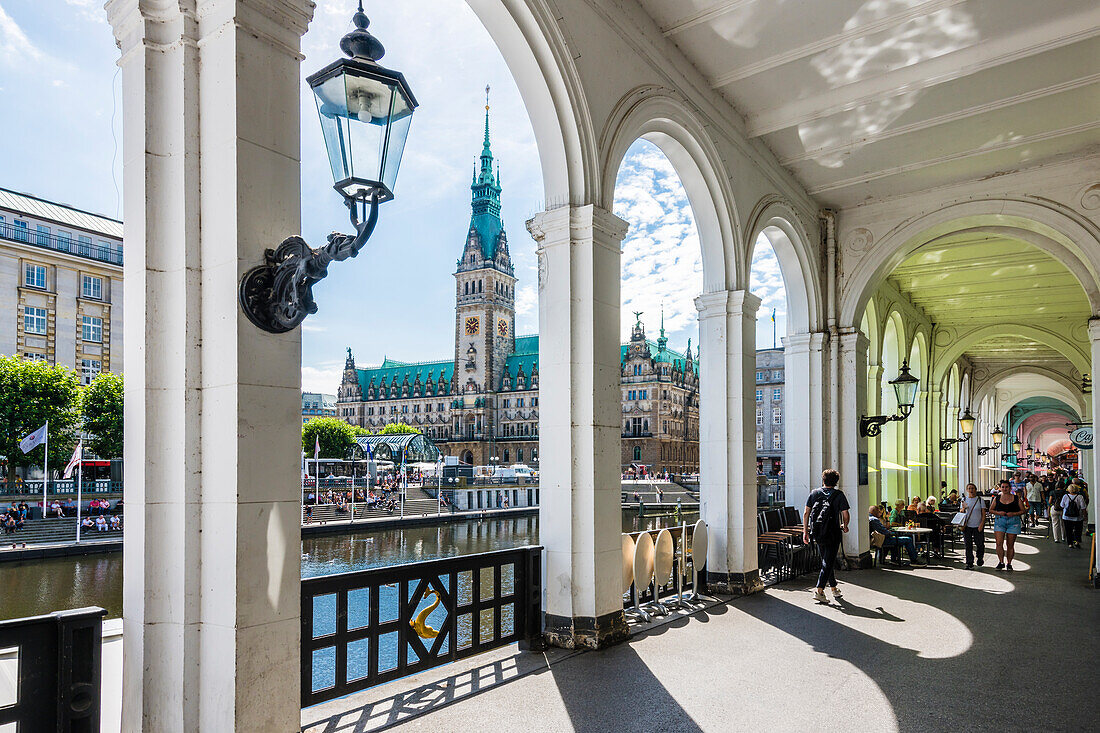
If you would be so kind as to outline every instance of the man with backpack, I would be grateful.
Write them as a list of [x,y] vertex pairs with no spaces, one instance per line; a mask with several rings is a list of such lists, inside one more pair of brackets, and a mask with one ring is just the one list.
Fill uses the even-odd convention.
[[822,487],[811,492],[807,500],[803,518],[803,540],[808,543],[812,539],[817,545],[822,563],[813,598],[819,603],[828,603],[824,590],[826,586],[831,588],[835,599],[841,598],[834,572],[835,563],[842,539],[842,535],[848,531],[850,516],[850,504],[838,486],[840,475],[835,469],[829,469],[822,472]]

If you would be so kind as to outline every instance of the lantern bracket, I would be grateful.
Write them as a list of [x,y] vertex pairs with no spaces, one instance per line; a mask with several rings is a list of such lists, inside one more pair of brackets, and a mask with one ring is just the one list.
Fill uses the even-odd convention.
[[288,237],[276,249],[267,249],[264,254],[264,264],[252,268],[240,281],[239,300],[243,311],[251,322],[264,331],[277,334],[291,331],[317,310],[311,288],[326,276],[329,263],[355,257],[371,236],[377,223],[380,194],[376,191],[368,195],[350,196],[341,192],[350,211],[350,219],[356,233],[352,236],[333,231],[324,246],[314,250],[299,235]]

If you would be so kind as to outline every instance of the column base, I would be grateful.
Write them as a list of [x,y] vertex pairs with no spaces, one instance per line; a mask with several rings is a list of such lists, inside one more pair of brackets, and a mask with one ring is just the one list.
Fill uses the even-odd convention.
[[755,569],[745,573],[715,573],[707,571],[706,575],[708,591],[716,594],[738,596],[751,594],[763,590],[764,585],[761,579],[759,569]]
[[1093,575],[1092,582],[1094,589],[1100,589],[1100,571],[1096,571]]
[[868,551],[857,556],[845,555],[846,569],[848,570],[871,569],[874,564],[872,554]]
[[623,611],[618,611],[599,617],[569,617],[546,614],[544,618],[544,639],[548,645],[568,649],[602,649],[626,640],[630,635]]

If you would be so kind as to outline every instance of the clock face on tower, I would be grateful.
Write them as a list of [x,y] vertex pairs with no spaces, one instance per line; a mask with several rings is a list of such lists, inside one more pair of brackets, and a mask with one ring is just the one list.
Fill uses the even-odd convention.
[[468,335],[477,335],[479,332],[479,321],[478,317],[468,317],[465,322],[465,333]]
[[498,320],[497,329],[499,336],[504,337],[508,335],[509,328],[507,320],[502,319]]

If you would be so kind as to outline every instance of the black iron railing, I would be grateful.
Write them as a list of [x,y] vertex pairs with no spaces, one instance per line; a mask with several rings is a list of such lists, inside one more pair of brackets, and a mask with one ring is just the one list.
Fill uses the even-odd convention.
[[505,550],[307,579],[302,580],[301,702],[305,707],[518,641],[522,648],[537,648],[541,638],[541,546]]
[[99,608],[83,608],[40,616],[0,622],[0,654],[9,659],[14,655],[17,660],[16,688],[13,703],[0,706],[0,730],[12,726],[19,731],[83,731],[95,733],[100,730],[102,619],[106,612]]
[[75,255],[103,262],[119,265],[123,265],[123,254],[121,248],[115,248],[81,241],[77,239],[61,237],[51,233],[32,231],[27,227],[21,227],[13,224],[0,222],[0,238],[31,245],[51,250]]

